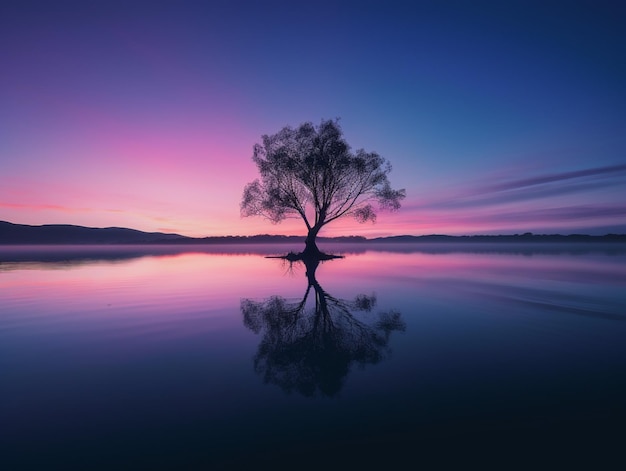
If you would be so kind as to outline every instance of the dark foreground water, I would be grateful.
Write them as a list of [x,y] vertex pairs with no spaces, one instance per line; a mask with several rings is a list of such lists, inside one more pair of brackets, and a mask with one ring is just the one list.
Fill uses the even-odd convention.
[[479,464],[501,469],[567,469],[580,465],[588,469],[624,469],[626,426],[626,247],[618,246],[392,245],[382,249],[338,247],[347,257],[306,268],[264,256],[293,250],[293,246],[0,248],[0,470],[305,469],[462,469]]

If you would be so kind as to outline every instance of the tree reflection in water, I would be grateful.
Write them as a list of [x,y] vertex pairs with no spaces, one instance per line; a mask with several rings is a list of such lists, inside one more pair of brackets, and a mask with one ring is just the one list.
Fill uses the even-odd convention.
[[299,263],[305,263],[308,284],[302,300],[294,302],[279,296],[274,296],[262,301],[243,299],[241,303],[244,325],[257,334],[264,333],[254,360],[255,371],[263,377],[265,382],[277,384],[287,392],[295,391],[306,396],[322,395],[333,396],[339,392],[352,365],[376,364],[387,356],[390,351],[388,344],[391,332],[406,330],[400,313],[392,311],[373,313],[376,303],[376,296],[360,294],[352,300],[339,299],[332,296],[321,287],[314,275],[320,260],[307,260]]

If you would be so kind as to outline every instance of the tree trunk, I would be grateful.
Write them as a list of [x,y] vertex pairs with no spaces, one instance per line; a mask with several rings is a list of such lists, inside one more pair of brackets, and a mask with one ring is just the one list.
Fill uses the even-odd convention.
[[308,257],[318,257],[321,255],[321,251],[319,249],[316,244],[316,239],[318,232],[322,228],[317,226],[313,226],[308,232],[307,236],[305,240],[305,249],[302,253],[303,256]]

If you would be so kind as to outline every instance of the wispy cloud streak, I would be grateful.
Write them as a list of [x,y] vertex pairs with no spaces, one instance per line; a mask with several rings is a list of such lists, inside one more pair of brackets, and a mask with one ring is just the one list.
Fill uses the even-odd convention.
[[94,211],[90,208],[78,207],[70,207],[61,205],[49,204],[31,204],[9,203],[4,203],[0,202],[0,208],[15,209],[20,209],[38,211],[46,211],[48,210],[65,212],[72,213],[87,212]]
[[572,231],[590,233],[623,232],[626,227],[626,199],[623,191],[626,187],[626,164],[598,166],[570,171],[544,173],[535,175],[518,172],[517,177],[512,177],[512,170],[508,170],[508,176],[485,177],[467,181],[448,188],[438,188],[425,196],[408,201],[403,207],[404,215],[399,216],[400,220],[414,227],[421,233],[452,233],[457,234],[503,232],[568,232]]
[[603,219],[610,218],[626,218],[626,206],[612,206],[591,205],[587,206],[574,206],[531,210],[506,213],[505,212],[492,214],[487,217],[488,223],[501,222],[547,223],[574,221]]
[[626,165],[616,165],[611,166],[591,168],[582,170],[549,174],[517,179],[494,184],[469,183],[466,187],[445,196],[441,196],[412,205],[412,209],[435,209],[439,210],[469,208],[477,208],[495,206],[513,203],[521,203],[533,200],[548,200],[566,195],[583,195],[587,192],[603,190],[619,186],[626,186]]
[[477,194],[487,193],[511,190],[544,184],[582,178],[586,177],[620,175],[626,176],[626,164],[592,168],[582,170],[557,173],[515,180],[488,186],[477,190]]

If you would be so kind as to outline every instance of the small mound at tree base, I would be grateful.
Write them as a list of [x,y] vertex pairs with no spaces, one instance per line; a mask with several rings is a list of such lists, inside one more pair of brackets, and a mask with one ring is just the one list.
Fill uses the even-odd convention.
[[344,258],[344,256],[342,255],[327,254],[322,252],[314,253],[300,252],[298,253],[290,252],[286,255],[272,256],[268,256],[265,258],[270,258],[283,259],[291,262],[295,262],[300,261],[305,263],[305,265],[309,263],[317,263],[328,260]]

